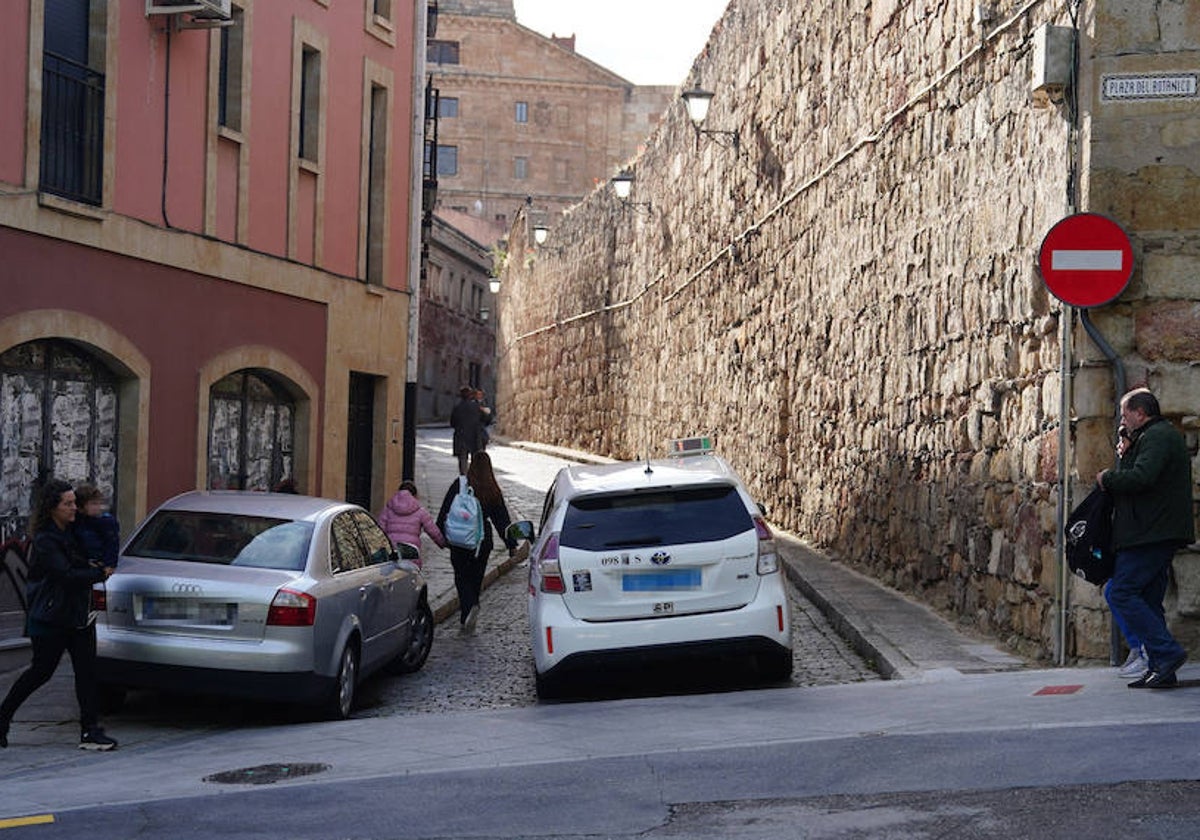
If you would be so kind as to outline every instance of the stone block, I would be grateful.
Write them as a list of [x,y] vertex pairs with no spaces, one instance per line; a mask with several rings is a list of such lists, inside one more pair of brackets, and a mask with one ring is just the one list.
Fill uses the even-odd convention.
[[1185,550],[1176,555],[1173,562],[1175,579],[1177,587],[1177,599],[1176,610],[1182,618],[1200,618],[1200,552]]
[[1170,301],[1159,303],[1154,303],[1138,310],[1135,320],[1135,331],[1138,352],[1149,361],[1167,361],[1190,362],[1200,360],[1200,301]]

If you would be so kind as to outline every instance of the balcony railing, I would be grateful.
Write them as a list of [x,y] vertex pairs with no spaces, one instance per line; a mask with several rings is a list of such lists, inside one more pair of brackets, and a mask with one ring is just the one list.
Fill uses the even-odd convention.
[[105,84],[104,75],[71,60],[46,51],[44,55],[41,144],[40,190],[87,204],[100,205],[102,198],[103,142]]

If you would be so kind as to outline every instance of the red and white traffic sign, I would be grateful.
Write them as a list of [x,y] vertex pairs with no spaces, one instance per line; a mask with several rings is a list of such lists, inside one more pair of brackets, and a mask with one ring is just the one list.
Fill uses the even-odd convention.
[[1039,267],[1043,281],[1050,292],[1063,303],[1079,307],[1094,307],[1109,303],[1124,291],[1132,275],[1133,255],[1130,239],[1120,225],[1105,216],[1093,213],[1081,213],[1065,217],[1052,227],[1043,240],[1039,256]]

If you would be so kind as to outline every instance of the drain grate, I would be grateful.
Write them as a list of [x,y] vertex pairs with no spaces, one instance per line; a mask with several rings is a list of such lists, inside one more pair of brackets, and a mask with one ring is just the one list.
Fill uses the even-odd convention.
[[329,765],[321,763],[275,763],[217,773],[204,777],[203,781],[221,784],[242,784],[263,785],[322,772],[329,769]]

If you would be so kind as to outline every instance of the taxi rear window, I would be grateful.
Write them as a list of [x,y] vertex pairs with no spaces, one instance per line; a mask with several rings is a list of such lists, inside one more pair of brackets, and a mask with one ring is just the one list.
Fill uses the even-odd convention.
[[598,551],[705,542],[726,539],[754,528],[753,520],[734,486],[706,486],[693,488],[673,488],[660,491],[576,498],[568,505],[560,538],[560,545],[581,550]]

